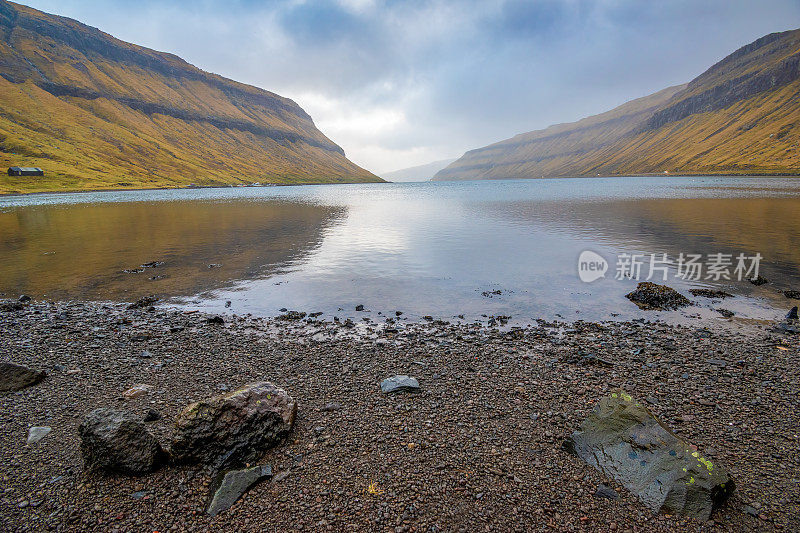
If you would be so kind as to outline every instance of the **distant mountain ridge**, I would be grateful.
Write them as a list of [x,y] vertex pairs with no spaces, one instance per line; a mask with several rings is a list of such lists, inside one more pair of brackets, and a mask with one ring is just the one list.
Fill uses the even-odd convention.
[[387,181],[399,182],[406,181],[428,181],[440,170],[444,168],[456,160],[456,158],[451,158],[432,162],[424,164],[384,173],[380,176]]
[[765,36],[731,54],[687,84],[669,88],[622,105],[606,113],[524,134],[469,152],[435,175],[434,180],[488,179],[669,173],[684,174],[800,174],[800,29]]
[[198,69],[174,55],[130,44],[76,21],[0,0],[0,164],[44,167],[47,173],[45,182],[0,182],[0,192],[36,190],[37,185],[47,190],[95,188],[142,187],[260,183],[298,183],[382,181],[374,175],[349,161],[341,148],[316,129],[311,117],[290,99]]

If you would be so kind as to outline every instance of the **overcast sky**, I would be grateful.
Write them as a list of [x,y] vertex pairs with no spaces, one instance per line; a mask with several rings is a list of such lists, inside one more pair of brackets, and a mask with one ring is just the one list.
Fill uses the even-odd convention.
[[379,173],[461,155],[464,151],[555,123],[572,121],[675,84],[686,82],[732,51],[767,33],[800,27],[800,0],[544,0],[512,1],[248,0],[27,0],[18,0],[44,11],[69,16],[130,42],[177,54],[198,67],[290,97],[310,113],[318,127],[345,150],[350,159],[373,172]]

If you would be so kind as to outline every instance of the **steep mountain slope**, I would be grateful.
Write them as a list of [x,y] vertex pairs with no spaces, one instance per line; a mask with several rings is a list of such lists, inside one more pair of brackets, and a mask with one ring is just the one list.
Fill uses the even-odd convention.
[[382,178],[388,181],[393,182],[426,181],[430,180],[437,172],[451,164],[456,159],[445,159],[436,161],[429,163],[406,168],[381,174]]
[[433,179],[486,179],[645,174],[666,172],[680,174],[800,174],[800,30],[767,35],[733,53],[686,85],[669,88],[646,97],[631,101],[608,112],[578,121],[524,134],[469,152],[437,174]]
[[120,187],[169,187],[193,184],[290,183],[380,181],[377,177],[347,160],[342,149],[323,135],[314,125],[312,119],[292,100],[203,71],[175,56],[129,44],[78,22],[0,0],[0,165],[39,166],[46,170],[45,180],[0,177],[0,192]]

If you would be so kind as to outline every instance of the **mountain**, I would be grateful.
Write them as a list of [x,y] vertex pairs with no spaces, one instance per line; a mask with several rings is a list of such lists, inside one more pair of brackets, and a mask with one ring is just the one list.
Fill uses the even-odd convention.
[[311,117],[290,99],[198,69],[178,57],[125,42],[76,21],[0,0],[0,165],[42,167],[45,171],[45,179],[0,177],[0,193],[136,187],[148,188],[252,183],[321,183],[382,181],[348,160],[342,149],[316,129]]
[[568,124],[562,124],[524,134],[469,152],[435,175],[434,180],[454,180],[650,174],[800,174],[800,29],[765,36],[731,54],[686,85],[672,87],[627,103],[608,112]]
[[420,165],[385,173],[381,177],[386,180],[392,182],[427,181],[431,179],[438,172],[456,160],[452,158]]

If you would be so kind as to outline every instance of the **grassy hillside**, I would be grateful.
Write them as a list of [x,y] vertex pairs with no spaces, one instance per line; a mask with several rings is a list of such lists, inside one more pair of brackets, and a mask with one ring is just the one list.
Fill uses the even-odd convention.
[[46,170],[45,179],[0,177],[0,193],[136,187],[166,187],[252,183],[320,183],[380,181],[376,176],[347,160],[342,149],[317,130],[311,118],[292,100],[203,71],[174,56],[126,43],[80,23],[0,0],[0,166],[38,166]]
[[686,85],[669,88],[625,104],[611,111],[572,123],[523,134],[470,152],[437,174],[434,179],[488,179],[641,174],[648,173],[701,174],[800,174],[800,30],[767,35],[735,52]]

